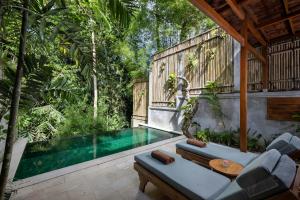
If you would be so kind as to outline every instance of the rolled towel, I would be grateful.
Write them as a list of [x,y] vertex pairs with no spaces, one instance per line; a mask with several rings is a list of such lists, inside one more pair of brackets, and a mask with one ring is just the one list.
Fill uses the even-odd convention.
[[201,147],[206,147],[206,143],[202,141],[194,139],[188,139],[187,142],[188,144],[200,147],[203,148]]
[[175,161],[175,158],[168,155],[158,150],[153,151],[151,152],[151,156],[156,159],[165,164],[169,164]]

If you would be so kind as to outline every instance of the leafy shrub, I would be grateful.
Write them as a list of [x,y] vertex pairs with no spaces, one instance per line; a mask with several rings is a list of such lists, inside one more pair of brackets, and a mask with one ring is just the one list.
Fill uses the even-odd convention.
[[[240,130],[228,130],[220,132],[215,132],[209,129],[203,129],[205,130],[201,130],[196,133],[196,138],[205,142],[209,141],[218,143],[234,147],[239,147],[240,142],[239,139],[240,138],[239,134]],[[248,149],[251,151],[260,152],[264,151],[267,143],[265,139],[263,138],[261,134],[259,134],[255,131],[251,132],[250,128],[248,131]]]
[[100,98],[98,108],[98,114],[96,119],[94,119],[93,114],[93,107],[83,102],[70,106],[65,109],[64,117],[65,115],[65,120],[58,129],[59,135],[60,136],[83,135],[99,133],[102,131],[117,130],[122,128],[127,125],[125,117],[119,114],[120,113],[110,112],[109,107],[105,104],[104,99]]
[[54,137],[58,135],[56,127],[61,124],[64,120],[65,119],[62,113],[57,110],[52,106],[51,105],[47,105],[47,106],[38,107],[34,108],[22,113],[21,114],[19,118],[19,134],[20,136],[28,138],[29,142],[36,141],[40,141],[49,139]]

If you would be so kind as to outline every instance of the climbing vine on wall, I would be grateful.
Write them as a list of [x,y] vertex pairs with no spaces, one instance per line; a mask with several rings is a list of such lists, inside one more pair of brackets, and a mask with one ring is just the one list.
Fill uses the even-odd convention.
[[[194,116],[197,111],[199,106],[198,103],[197,98],[189,98],[189,83],[185,77],[180,77],[185,80],[182,88],[183,92],[183,96],[184,94],[187,101],[187,104],[181,108],[184,111],[183,116],[182,131],[185,136],[189,138],[193,138],[193,135],[189,131],[189,127],[192,125]],[[224,115],[221,108],[217,94],[217,88],[220,86],[215,82],[208,82],[205,89],[204,97],[208,102],[211,106],[214,113],[217,118],[221,119],[224,128],[225,126],[223,119]],[[195,60],[202,49],[206,42],[207,41],[203,41],[198,44],[197,49],[193,54],[189,54],[187,68],[190,72],[194,70],[198,64]],[[209,63],[215,58],[216,54],[216,48],[211,48],[205,51],[205,61],[202,65],[207,68]],[[220,39],[224,39],[226,37],[221,37],[217,35]]]
[[213,112],[216,118],[222,121],[223,126],[225,129],[225,125],[224,120],[225,115],[222,111],[222,109],[219,98],[217,95],[218,93],[219,84],[215,81],[208,81],[205,87],[203,96],[207,101],[209,105],[210,105]]

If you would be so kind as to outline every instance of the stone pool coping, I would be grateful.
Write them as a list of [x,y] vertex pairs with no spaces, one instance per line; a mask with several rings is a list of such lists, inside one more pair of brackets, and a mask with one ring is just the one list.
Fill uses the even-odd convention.
[[183,133],[181,132],[168,129],[165,129],[160,127],[147,124],[141,123],[139,123],[139,127],[140,126],[146,127],[159,130],[167,132],[173,133],[177,135],[183,135]]
[[[13,179],[15,175],[19,164],[24,151],[27,143],[27,139],[23,138],[20,138],[14,143],[13,148],[11,160],[9,173],[8,178],[8,182],[12,182]],[[2,161],[1,159],[0,166],[0,170],[1,172],[2,165]],[[6,146],[4,141],[2,145]],[[4,148],[3,149],[4,151]]]
[[13,190],[15,190],[30,186],[55,178],[81,170],[86,169],[91,167],[109,162],[114,160],[134,154],[136,154],[155,148],[184,139],[186,137],[184,136],[177,136],[177,137],[165,140],[140,147],[139,147],[121,152],[107,156],[88,161],[70,166],[52,171],[48,172],[42,174],[27,178],[13,182],[12,186]]

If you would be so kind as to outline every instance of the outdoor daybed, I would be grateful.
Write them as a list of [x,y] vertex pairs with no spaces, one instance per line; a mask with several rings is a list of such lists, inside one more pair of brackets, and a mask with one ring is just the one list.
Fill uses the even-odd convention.
[[286,155],[281,155],[277,150],[273,149],[265,152],[252,161],[232,183],[228,178],[222,175],[184,159],[177,155],[166,152],[163,152],[175,158],[175,162],[166,165],[152,157],[150,152],[135,156],[134,168],[138,172],[140,181],[140,190],[144,192],[146,184],[150,182],[159,188],[165,195],[174,200],[185,200],[189,199],[196,200],[212,200],[241,199],[245,200],[252,199],[290,199],[288,200],[298,199],[298,190],[300,178],[300,174],[294,161]]
[[[247,153],[242,152],[238,149],[227,146],[214,143],[208,142],[206,146],[201,148],[193,145],[188,144],[184,141],[176,144],[176,153],[180,154],[184,158],[190,160],[196,161],[200,164],[204,166],[209,166],[209,160],[220,158],[234,161],[241,164],[241,165],[245,166],[251,162],[255,158],[260,154],[249,152],[245,152]],[[300,158],[300,138],[294,136],[289,133],[284,133],[278,137],[274,140],[267,146],[266,150],[276,149],[282,154],[286,154],[290,156],[293,160]]]

